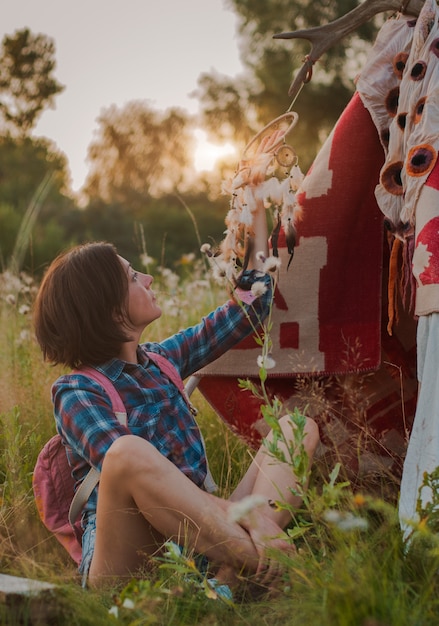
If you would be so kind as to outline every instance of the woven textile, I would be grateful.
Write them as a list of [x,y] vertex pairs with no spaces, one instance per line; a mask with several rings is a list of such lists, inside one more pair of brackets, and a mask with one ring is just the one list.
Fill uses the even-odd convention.
[[[383,216],[377,205],[374,192],[385,155],[372,118],[356,93],[340,118],[304,180],[298,199],[303,210],[293,262],[287,272],[288,253],[281,235],[279,242],[279,253],[283,261],[273,311],[273,356],[277,366],[269,371],[268,389],[290,405],[308,405],[308,411],[319,421],[325,450],[335,450],[356,473],[368,473],[384,466],[389,469],[400,468],[406,442],[405,436],[414,412],[416,390],[415,367],[415,323],[411,316],[402,314],[391,338],[386,332],[388,244],[383,231]],[[237,378],[250,377],[257,383],[259,348],[250,337],[201,373],[200,390],[223,419],[237,432],[255,445],[259,442],[261,429],[259,403],[250,394],[239,390]],[[360,407],[346,402],[346,389],[359,379],[365,401]],[[358,443],[367,431],[373,444],[359,452]]]

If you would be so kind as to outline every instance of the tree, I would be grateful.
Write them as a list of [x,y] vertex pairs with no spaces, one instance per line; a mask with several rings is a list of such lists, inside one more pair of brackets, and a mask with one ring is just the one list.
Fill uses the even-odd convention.
[[[69,235],[62,223],[65,213],[77,210],[73,201],[68,195],[68,180],[66,159],[49,140],[41,138],[36,139],[27,137],[18,140],[10,136],[0,137],[0,255],[2,267],[14,265],[14,269],[20,269],[23,264],[27,269],[38,266],[49,259],[55,244],[59,252]],[[55,231],[55,223],[59,225],[57,238],[53,237],[50,246],[46,231],[50,223],[51,233]],[[64,236],[59,236],[62,231]]]
[[[318,3],[307,0],[270,0],[226,0],[226,4],[238,15],[238,27],[241,58],[246,69],[243,75],[232,79],[215,75],[203,74],[199,80],[199,87],[196,93],[201,103],[204,124],[209,128],[211,133],[223,138],[227,137],[228,127],[234,125],[241,145],[243,137],[248,137],[276,117],[286,112],[292,104],[288,95],[288,90],[294,73],[301,65],[310,48],[309,43],[301,40],[286,41],[273,39],[273,34],[307,28],[330,22],[351,10],[358,4],[355,0],[322,1]],[[295,128],[291,137],[291,142],[299,155],[301,165],[305,169],[309,166],[323,140],[329,133],[352,95],[354,88],[353,80],[365,58],[365,54],[383,18],[377,18],[335,46],[314,66],[312,79],[302,90],[292,109],[299,114],[299,123]],[[235,98],[231,98],[230,93],[235,93]]]
[[62,91],[63,87],[53,76],[55,65],[55,49],[54,42],[48,37],[41,34],[33,35],[28,28],[15,32],[14,36],[5,36],[2,42],[0,61],[0,121],[3,128],[3,134],[7,133],[21,137],[27,136],[35,125],[42,111],[53,104],[55,95]]
[[191,123],[190,118],[181,110],[174,108],[162,113],[152,109],[146,102],[132,101],[120,109],[114,105],[104,110],[98,120],[100,126],[96,137],[89,147],[88,157],[91,167],[83,190],[92,199],[100,199],[106,202],[133,204],[136,200],[168,193],[178,187],[184,186],[189,175],[193,142],[193,138],[190,133]]

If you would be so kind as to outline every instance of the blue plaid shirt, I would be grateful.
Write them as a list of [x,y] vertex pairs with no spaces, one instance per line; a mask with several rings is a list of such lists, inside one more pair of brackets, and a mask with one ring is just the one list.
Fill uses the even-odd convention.
[[[207,472],[207,464],[203,442],[197,424],[182,395],[176,387],[147,356],[148,351],[160,353],[171,361],[184,379],[210,363],[251,333],[253,324],[257,325],[268,313],[271,300],[271,279],[253,271],[244,273],[249,284],[256,280],[263,281],[268,288],[265,294],[244,308],[231,300],[208,315],[197,325],[181,331],[159,343],[144,343],[137,348],[138,364],[128,363],[116,358],[96,368],[102,372],[111,380],[122,399],[127,413],[127,426],[121,425],[112,411],[110,399],[99,384],[86,376],[77,373],[61,376],[52,386],[52,396],[57,430],[65,443],[68,459],[78,485],[92,466],[100,470],[106,452],[114,441],[122,435],[133,434],[146,439],[195,483],[202,488]],[[95,512],[97,501],[97,486],[85,506],[85,513]]]

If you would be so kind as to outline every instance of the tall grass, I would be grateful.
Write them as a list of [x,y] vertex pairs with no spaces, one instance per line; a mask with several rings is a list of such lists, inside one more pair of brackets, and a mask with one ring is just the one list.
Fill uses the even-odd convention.
[[[44,363],[32,336],[30,312],[36,287],[28,277],[4,273],[0,278],[0,364],[2,373],[0,379],[0,555],[2,572],[54,582],[59,586],[57,624],[185,624],[262,624],[337,626],[427,626],[439,624],[439,600],[438,587],[439,549],[435,531],[424,519],[417,530],[416,539],[408,550],[401,539],[396,508],[397,481],[389,488],[388,476],[377,477],[370,491],[366,482],[359,493],[347,480],[342,463],[329,467],[316,463],[303,509],[297,513],[289,531],[299,550],[295,556],[278,555],[285,568],[284,583],[275,596],[268,594],[238,597],[232,605],[214,597],[201,583],[202,578],[187,576],[187,568],[193,567],[190,555],[160,563],[125,587],[98,592],[84,591],[80,588],[76,568],[62,548],[43,527],[36,513],[31,486],[32,471],[37,455],[43,444],[54,432],[50,395],[51,383],[61,371]],[[194,322],[224,298],[224,292],[209,283],[201,268],[190,263],[190,277],[182,280],[166,271],[157,271],[156,287],[166,314],[148,332],[148,339],[158,339]],[[192,399],[199,409],[201,427],[205,436],[212,472],[226,497],[251,461],[246,446],[218,419],[202,396],[195,390]],[[313,381],[301,381],[301,397],[304,407],[316,392]],[[358,404],[361,381],[356,388],[350,380],[346,393]],[[15,623],[5,607],[0,605],[0,624]],[[381,480],[384,497],[377,496],[376,482]]]

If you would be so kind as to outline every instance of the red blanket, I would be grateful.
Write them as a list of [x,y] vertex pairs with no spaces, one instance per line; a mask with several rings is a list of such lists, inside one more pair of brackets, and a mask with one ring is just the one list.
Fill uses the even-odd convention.
[[[415,372],[415,321],[409,316],[403,315],[391,338],[386,333],[387,318],[382,316],[382,308],[386,310],[387,267],[388,257],[387,240],[383,232],[383,218],[376,203],[374,193],[384,156],[373,121],[356,94],[342,115],[307,175],[297,198],[304,211],[298,226],[298,239],[293,262],[287,271],[288,254],[281,236],[279,243],[282,266],[275,298],[273,338],[276,367],[269,371],[268,389],[291,404],[308,405],[308,412],[320,420],[323,437],[329,448],[342,447],[357,469],[370,470],[378,456],[385,456],[387,468],[399,459],[405,448],[405,436],[414,412],[416,387]],[[260,404],[246,392],[239,391],[237,378],[248,377],[257,382],[259,349],[253,340],[248,339],[201,373],[199,389],[224,420],[241,435],[256,445],[260,438]],[[359,456],[352,441],[352,428],[358,436],[367,431],[376,444]],[[361,389],[361,401],[355,398],[354,377]]]

